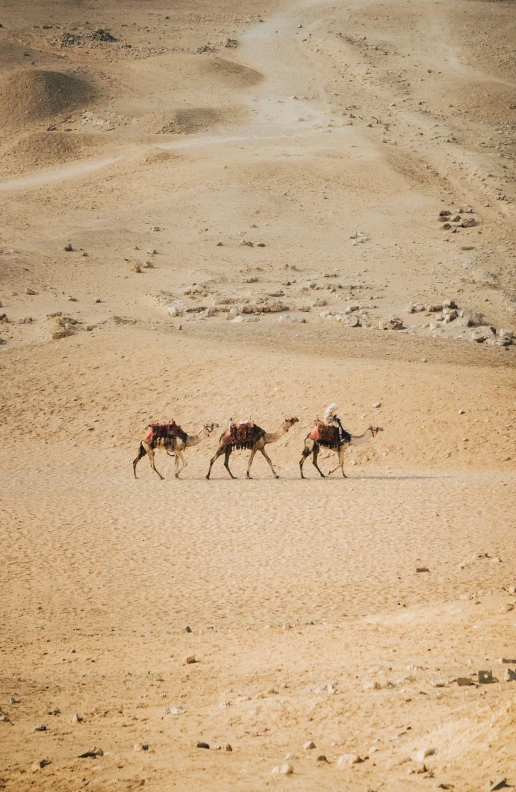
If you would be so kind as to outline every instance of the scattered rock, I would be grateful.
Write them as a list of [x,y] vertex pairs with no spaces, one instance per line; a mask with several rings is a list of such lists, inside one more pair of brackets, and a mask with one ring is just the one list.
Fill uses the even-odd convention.
[[26,288],[26,294],[32,296],[38,295],[37,294],[37,292],[31,288]]
[[197,662],[195,655],[188,655],[190,656],[186,656],[184,660],[184,664],[193,664]]
[[47,766],[51,764],[51,761],[46,759],[42,759],[42,760],[35,762],[31,767],[32,772],[35,772],[46,767]]
[[471,217],[472,218],[466,218],[462,220],[462,224],[464,228],[466,228],[473,227],[477,225],[477,222],[475,218]]
[[170,706],[166,707],[165,712],[168,714],[177,715],[184,714],[185,712],[184,706],[180,703],[179,704],[172,706]]
[[506,682],[515,681],[516,679],[516,671],[513,670],[509,668],[506,668],[504,674],[504,681]]
[[95,747],[90,750],[85,752],[77,757],[80,758],[94,758],[99,756],[103,756],[103,750],[100,748]]
[[76,713],[73,716],[72,714],[71,722],[76,723],[82,723],[84,719]]
[[371,405],[372,407],[377,409],[381,407],[381,402],[376,402]]
[[94,302],[97,304],[100,304],[102,302],[100,296],[99,298],[98,296],[94,298]]
[[233,750],[231,744],[230,745],[229,743],[225,745],[224,750],[226,752],[232,752]]
[[280,767],[279,772],[286,775],[293,774],[294,770],[293,766],[289,763],[285,763]]
[[35,731],[40,732],[45,732],[46,730],[46,725],[45,725],[42,724],[35,727]]
[[337,761],[337,766],[340,768],[345,767],[349,767],[355,764],[361,763],[363,761],[358,754],[342,754]]
[[185,631],[188,633],[192,633],[192,629],[188,626],[186,626]]
[[326,756],[324,755],[320,755],[318,756],[316,761],[322,763],[328,763],[328,760]]
[[428,572],[430,571],[428,567],[422,566],[424,567],[417,567],[416,569],[416,573],[421,573]]
[[471,339],[478,343],[483,343],[494,335],[495,331],[491,326],[480,326],[471,331]]
[[495,792],[495,790],[498,790],[509,786],[506,782],[506,778],[505,777],[501,777],[494,781],[495,782],[490,782],[488,788],[488,792]]
[[389,320],[381,319],[379,321],[378,326],[380,330],[387,330],[391,331],[396,330],[400,330],[404,329],[403,323],[397,316],[392,316]]
[[117,40],[108,30],[104,29],[97,29],[92,33],[90,37],[92,40],[104,42],[116,42]]
[[141,273],[142,271],[141,266],[138,264],[133,264],[131,267],[131,271],[135,273]]
[[197,743],[196,741],[195,747],[208,750],[210,749],[210,745],[208,743],[200,741],[198,741]]
[[305,750],[309,750],[317,748],[316,747],[315,742],[311,741],[307,741],[303,746],[304,751]]
[[415,758],[416,762],[423,762],[426,757],[434,755],[436,751],[436,749],[432,747],[421,749],[416,753]]
[[134,751],[147,751],[149,748],[149,744],[135,743],[134,747]]
[[474,683],[473,682],[470,677],[459,677],[458,676],[457,681],[458,686],[470,686]]

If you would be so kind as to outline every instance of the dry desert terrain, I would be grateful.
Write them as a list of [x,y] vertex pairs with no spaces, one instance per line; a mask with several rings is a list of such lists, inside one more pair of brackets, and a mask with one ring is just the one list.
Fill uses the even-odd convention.
[[[400,792],[439,789],[472,792],[516,786],[516,344],[516,187],[516,8],[513,0],[297,0],[145,0],[0,0],[0,653],[0,789],[10,792],[62,792],[124,790]],[[384,432],[346,454],[347,477],[321,478],[309,460],[299,476],[304,438],[330,402],[337,402],[344,426],[356,435],[377,424]],[[229,419],[252,420],[272,432],[290,415],[300,421],[268,449],[280,477],[276,480],[259,453],[246,480],[247,450],[232,454],[232,481],[219,458],[207,482],[208,462]],[[189,465],[176,480],[173,459],[156,452],[162,482],[143,458],[134,479],[131,465],[147,423],[171,419],[194,435],[208,421],[221,428],[184,453]],[[324,449],[318,460],[325,473],[337,463],[334,453]]]

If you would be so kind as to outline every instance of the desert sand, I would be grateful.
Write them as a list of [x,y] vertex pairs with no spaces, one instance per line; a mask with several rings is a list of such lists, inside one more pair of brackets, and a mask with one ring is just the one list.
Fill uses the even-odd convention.
[[[0,466],[0,788],[11,792],[96,790],[347,790],[354,792],[441,789],[472,792],[516,785],[516,398],[515,162],[516,148],[516,20],[511,0],[289,2],[53,0],[25,3],[0,2],[0,430],[3,450]],[[346,454],[347,477],[321,478],[308,460],[302,482],[298,466],[305,436],[332,401],[347,429],[357,435],[373,424],[384,431]],[[289,415],[300,422],[267,450],[281,478],[275,480],[261,454],[246,481],[247,450],[232,454],[232,481],[219,458],[207,482],[208,462],[229,419],[252,420],[271,432]],[[160,481],[144,458],[134,479],[131,465],[148,422],[174,419],[191,434],[211,420],[221,428],[184,454],[189,466],[175,479],[174,460],[156,451]],[[335,453],[323,449],[318,461],[325,472],[336,465]]]

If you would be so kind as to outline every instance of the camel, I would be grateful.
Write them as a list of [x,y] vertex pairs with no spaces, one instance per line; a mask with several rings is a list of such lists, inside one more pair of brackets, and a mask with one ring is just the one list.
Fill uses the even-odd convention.
[[236,478],[232,473],[229,467],[229,457],[234,448],[239,449],[243,448],[251,450],[246,477],[251,480],[250,470],[256,452],[260,451],[267,461],[275,478],[279,478],[264,447],[279,440],[299,419],[295,417],[285,418],[276,432],[268,433],[252,422],[238,424],[231,421],[227,429],[220,437],[218,449],[210,461],[210,465],[206,478],[209,479],[212,467],[217,458],[223,454],[225,455],[224,465],[232,479]]
[[186,449],[199,444],[205,437],[209,437],[214,430],[220,426],[216,423],[206,421],[197,434],[189,435],[172,421],[167,424],[151,424],[147,427],[147,431],[140,443],[138,454],[133,463],[134,478],[137,478],[136,471],[136,466],[140,459],[147,454],[152,468],[163,481],[164,479],[155,466],[154,449],[159,448],[166,450],[169,456],[175,456],[175,475],[176,479],[188,464],[181,453]]
[[362,435],[356,436],[352,435],[342,428],[337,418],[332,416],[337,425],[333,422],[328,425],[316,420],[311,431],[305,440],[305,446],[299,463],[300,467],[301,478],[305,478],[303,474],[303,466],[307,457],[313,455],[313,463],[321,477],[325,477],[317,463],[317,459],[321,446],[334,450],[338,454],[339,464],[326,475],[329,476],[341,467],[343,478],[347,478],[344,469],[344,455],[346,447],[359,445],[378,434],[384,428],[370,426]]

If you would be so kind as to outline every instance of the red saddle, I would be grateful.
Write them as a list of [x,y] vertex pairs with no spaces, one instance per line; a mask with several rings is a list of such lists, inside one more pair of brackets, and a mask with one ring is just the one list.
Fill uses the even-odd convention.
[[143,439],[148,444],[160,439],[169,439],[177,437],[184,442],[186,441],[187,435],[175,421],[170,421],[167,423],[150,423],[147,428],[147,432]]
[[350,437],[349,433],[339,427],[328,425],[319,420],[316,420],[312,429],[308,436],[312,440],[320,445],[335,448],[337,448],[344,443],[349,441]]
[[244,448],[251,448],[261,436],[265,434],[264,430],[252,422],[240,423],[231,422],[222,439],[226,445],[231,445],[237,449]]

